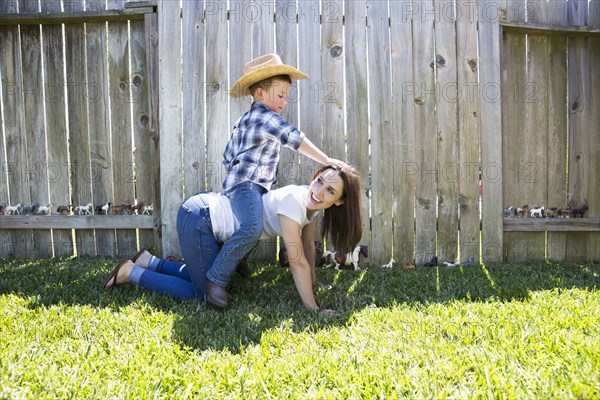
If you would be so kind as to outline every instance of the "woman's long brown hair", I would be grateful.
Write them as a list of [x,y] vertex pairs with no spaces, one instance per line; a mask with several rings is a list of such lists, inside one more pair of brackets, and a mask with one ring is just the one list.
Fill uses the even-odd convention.
[[345,201],[339,206],[334,205],[325,210],[323,220],[321,232],[322,236],[328,238],[336,251],[346,253],[352,251],[359,242],[362,236],[361,197],[361,187],[359,175],[356,170],[352,167],[343,163],[326,164],[314,173],[313,180],[317,178],[322,172],[328,169],[332,169],[337,171],[343,182],[343,192],[342,199]]

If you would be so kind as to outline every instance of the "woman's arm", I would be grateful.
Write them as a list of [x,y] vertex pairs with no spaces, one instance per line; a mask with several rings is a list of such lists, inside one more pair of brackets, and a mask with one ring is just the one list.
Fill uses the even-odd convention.
[[316,257],[315,234],[316,219],[312,221],[302,229],[302,238],[304,253],[307,260],[311,269],[311,274],[313,286],[316,282],[316,266],[315,261]]
[[[313,258],[313,267],[309,263],[305,255],[304,242],[300,232],[300,225],[295,221],[290,218],[283,215],[279,215],[279,219],[282,235],[293,277],[297,290],[303,303],[307,308],[314,309],[318,309],[313,290],[313,284],[312,269],[314,266],[314,255]],[[314,237],[314,225],[313,227],[313,239]]]

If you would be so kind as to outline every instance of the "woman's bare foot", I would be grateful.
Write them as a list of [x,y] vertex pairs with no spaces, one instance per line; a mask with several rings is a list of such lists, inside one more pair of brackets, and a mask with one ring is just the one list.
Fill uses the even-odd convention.
[[148,268],[149,263],[153,255],[146,250],[144,250],[133,262],[137,265],[143,268]]

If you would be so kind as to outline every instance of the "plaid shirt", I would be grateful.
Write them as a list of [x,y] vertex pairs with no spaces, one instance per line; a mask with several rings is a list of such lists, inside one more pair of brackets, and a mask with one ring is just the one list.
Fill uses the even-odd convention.
[[268,191],[277,180],[277,169],[281,145],[285,146],[297,151],[304,137],[303,133],[259,101],[254,101],[249,111],[244,114],[236,123],[223,155],[223,163],[226,169],[227,173],[223,183],[223,190],[227,191],[243,181],[251,181],[262,186]]

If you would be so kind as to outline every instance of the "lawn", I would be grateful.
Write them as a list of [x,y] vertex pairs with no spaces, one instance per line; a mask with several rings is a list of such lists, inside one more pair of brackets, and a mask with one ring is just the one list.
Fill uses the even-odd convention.
[[192,301],[181,301],[130,286],[107,290],[100,289],[104,279],[116,261],[103,258],[70,258],[31,261],[0,260],[0,399],[172,399],[185,398],[302,399],[397,398],[600,399],[600,266],[544,262],[522,265],[502,264],[408,270],[375,268],[359,271],[318,270],[319,284],[315,291],[322,306],[340,310],[340,316],[332,317],[302,309],[288,269],[268,264],[251,265],[255,273],[249,280],[236,276],[231,288],[232,307],[223,313]]

